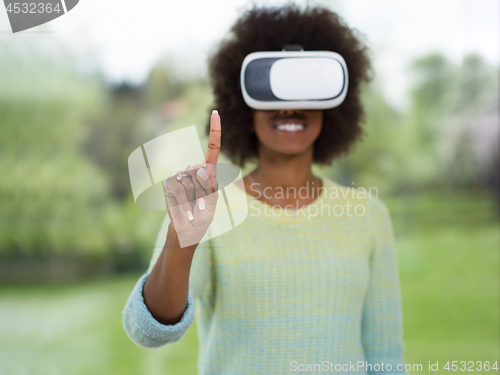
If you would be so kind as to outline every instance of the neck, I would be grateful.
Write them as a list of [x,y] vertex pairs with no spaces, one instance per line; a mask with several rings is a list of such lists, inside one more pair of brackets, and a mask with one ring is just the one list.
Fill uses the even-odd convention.
[[258,167],[253,173],[254,178],[261,184],[266,187],[277,188],[279,187],[284,188],[292,187],[299,188],[307,185],[311,186],[315,179],[312,173],[312,148],[303,153],[296,155],[287,155],[270,153],[263,150],[259,150],[259,163]]

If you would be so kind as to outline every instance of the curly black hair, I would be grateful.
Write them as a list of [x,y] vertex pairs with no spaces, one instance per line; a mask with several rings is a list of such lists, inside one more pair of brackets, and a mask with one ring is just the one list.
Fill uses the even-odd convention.
[[[253,125],[253,109],[246,105],[239,87],[240,70],[244,57],[254,51],[281,51],[285,45],[300,45],[306,50],[325,50],[337,52],[345,59],[349,74],[349,88],[344,102],[338,107],[323,111],[323,129],[314,144],[313,163],[329,165],[334,158],[348,152],[351,147],[361,136],[363,132],[361,125],[364,113],[360,97],[360,87],[363,82],[369,82],[372,76],[372,72],[368,49],[359,36],[357,30],[349,28],[337,14],[326,8],[320,6],[308,7],[303,10],[293,3],[280,7],[254,7],[242,14],[230,30],[229,37],[221,41],[209,58],[209,75],[214,95],[214,108],[217,108],[222,120],[221,151],[228,156],[233,163],[243,167],[245,163],[257,157],[258,147],[258,140],[255,133],[251,132]],[[207,123],[207,135],[210,129]]]

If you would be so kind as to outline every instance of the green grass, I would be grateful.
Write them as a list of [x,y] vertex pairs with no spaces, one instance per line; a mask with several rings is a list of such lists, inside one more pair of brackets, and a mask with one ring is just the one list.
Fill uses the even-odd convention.
[[440,373],[449,373],[443,368],[447,361],[500,361],[499,328],[499,257],[500,233],[493,203],[486,196],[440,194],[429,196],[391,199],[386,202],[391,211],[396,234],[402,293],[406,351],[406,361],[411,364],[418,363],[423,364],[425,373],[429,362],[439,361]]
[[[439,362],[440,373],[449,373],[442,368],[447,361],[499,361],[499,226],[491,203],[487,197],[478,195],[429,195],[427,196],[384,199],[391,211],[396,234],[402,293],[405,330],[406,362],[423,364],[424,373],[428,373],[427,364]],[[122,328],[121,313],[129,293],[140,275],[136,274],[95,281],[57,285],[4,285],[0,289],[0,375],[55,375],[94,374],[188,375],[196,373],[197,341],[195,324],[191,327],[185,337],[178,343],[154,350],[139,348],[131,342]]]
[[182,341],[177,344],[153,350],[149,350],[138,347],[130,341],[122,327],[121,312],[129,293],[140,275],[130,275],[104,280],[64,285],[16,286],[2,287],[0,294],[0,375],[42,374],[47,375],[86,374],[195,374],[197,351],[196,327],[192,326]]

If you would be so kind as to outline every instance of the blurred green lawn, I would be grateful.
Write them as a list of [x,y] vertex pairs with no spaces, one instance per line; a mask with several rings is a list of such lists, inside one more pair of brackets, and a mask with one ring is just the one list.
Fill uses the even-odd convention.
[[[442,368],[447,361],[499,361],[499,225],[492,202],[486,196],[475,194],[442,194],[384,199],[391,211],[396,234],[401,281],[405,330],[406,362],[423,364],[424,373],[428,373],[427,364],[439,362],[440,373],[449,373]],[[172,374],[187,375],[196,373],[197,346],[196,327],[192,326],[184,338],[176,344],[153,350],[139,348],[129,340],[122,328],[121,311],[133,286],[140,275],[135,274],[102,280],[60,285],[3,285],[0,290],[0,375],[135,374],[151,375],[160,374]]]

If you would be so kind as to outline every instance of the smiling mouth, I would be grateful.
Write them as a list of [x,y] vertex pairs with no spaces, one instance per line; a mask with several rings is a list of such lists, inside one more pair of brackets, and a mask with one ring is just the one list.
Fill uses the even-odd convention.
[[286,123],[277,124],[273,125],[274,129],[280,132],[293,133],[297,133],[302,131],[306,129],[306,125],[302,123],[288,122]]

